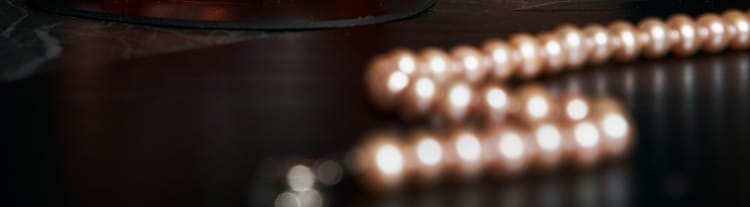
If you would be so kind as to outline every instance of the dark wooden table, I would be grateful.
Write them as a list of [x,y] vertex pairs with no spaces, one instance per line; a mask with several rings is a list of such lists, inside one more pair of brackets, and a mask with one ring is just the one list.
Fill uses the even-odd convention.
[[[280,188],[259,184],[257,172],[262,160],[294,156],[308,158],[337,157],[356,144],[365,131],[401,124],[370,109],[362,82],[364,66],[372,56],[398,46],[417,48],[428,46],[448,47],[462,43],[476,44],[493,37],[503,37],[516,32],[539,32],[563,23],[604,23],[617,19],[637,20],[647,16],[665,17],[676,12],[695,14],[732,8],[748,9],[748,2],[672,1],[441,0],[431,12],[409,20],[343,29],[276,32],[248,31],[204,31],[129,25],[58,16],[25,9],[23,1],[11,0],[0,3],[0,25],[5,31],[0,38],[0,67],[3,81],[0,85],[0,110],[2,150],[7,161],[3,185],[11,191],[10,198],[0,202],[26,206],[271,206]],[[327,203],[337,206],[628,206],[658,205],[679,206],[750,206],[750,52],[729,52],[715,55],[702,54],[690,59],[668,58],[624,65],[610,64],[536,80],[552,88],[562,89],[578,85],[592,95],[612,95],[624,101],[637,123],[639,134],[636,150],[626,162],[587,173],[564,173],[501,184],[486,182],[460,187],[450,186],[384,199],[369,198],[348,177],[335,187],[323,190]]]

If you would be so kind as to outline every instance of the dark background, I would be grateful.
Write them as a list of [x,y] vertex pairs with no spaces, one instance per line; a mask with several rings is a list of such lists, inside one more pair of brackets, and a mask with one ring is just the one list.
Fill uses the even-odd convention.
[[[21,206],[272,206],[274,194],[282,191],[277,186],[259,186],[255,175],[262,160],[277,157],[337,157],[355,145],[364,132],[399,123],[370,109],[361,79],[364,67],[370,57],[397,47],[421,48],[427,46],[449,47],[461,43],[477,44],[490,37],[507,37],[510,33],[547,31],[560,24],[604,23],[617,19],[637,20],[647,16],[665,17],[678,12],[697,14],[729,8],[749,9],[747,1],[659,1],[441,0],[432,11],[409,20],[343,29],[269,32],[257,31],[205,31],[130,25],[58,16],[25,9],[23,0],[0,1],[0,49],[0,67],[3,75],[0,90],[1,147],[5,161],[2,186],[9,188],[2,203]],[[635,120],[640,135],[634,152],[627,161],[588,173],[564,173],[501,184],[489,182],[460,187],[446,186],[423,192],[382,199],[369,198],[347,178],[335,188],[323,190],[329,204],[341,206],[658,206],[750,206],[750,55],[746,52],[728,52],[714,55],[701,54],[687,59],[669,57],[653,61],[638,61],[627,65],[610,64],[535,80],[557,90],[579,86],[593,95],[612,95],[625,102]]]

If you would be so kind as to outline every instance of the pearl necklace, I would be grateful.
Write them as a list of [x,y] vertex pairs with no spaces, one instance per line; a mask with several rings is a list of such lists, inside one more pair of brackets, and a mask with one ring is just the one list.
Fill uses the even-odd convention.
[[671,51],[674,56],[684,57],[694,55],[701,49],[707,53],[717,53],[728,47],[735,50],[743,50],[750,47],[750,13],[730,9],[720,15],[712,13],[703,14],[695,20],[684,14],[673,15],[665,21],[653,17],[645,19],[635,26],[625,21],[616,21],[606,26],[594,24],[581,28],[570,25],[564,25],[551,32],[543,32],[535,36],[527,34],[513,34],[508,41],[490,40],[478,47],[462,45],[455,47],[449,52],[430,47],[417,54],[407,49],[396,49],[390,53],[376,57],[370,63],[365,79],[373,105],[384,111],[398,110],[407,120],[420,119],[435,115],[450,124],[461,123],[472,117],[479,118],[487,126],[482,130],[458,128],[447,133],[416,131],[405,139],[389,134],[370,134],[356,150],[356,171],[367,188],[377,193],[396,192],[408,179],[421,186],[433,184],[444,175],[451,175],[461,181],[474,180],[482,171],[488,171],[502,179],[512,178],[528,170],[550,172],[566,163],[579,169],[586,169],[608,160],[616,160],[625,156],[633,144],[635,134],[629,117],[619,102],[609,98],[590,100],[586,95],[570,93],[555,99],[547,90],[538,86],[526,86],[513,93],[501,86],[492,84],[514,78],[527,80],[544,75],[558,74],[566,70],[576,70],[587,64],[598,65],[613,60],[620,63],[631,62],[641,56],[650,59],[661,58]]
[[[396,192],[408,184],[424,187],[436,184],[443,178],[450,177],[459,182],[470,182],[485,173],[501,180],[511,179],[526,172],[549,173],[567,165],[580,170],[590,169],[609,161],[616,161],[626,156],[635,143],[635,130],[628,114],[619,102],[608,97],[593,99],[581,93],[567,93],[556,96],[538,85],[523,86],[515,92],[497,84],[513,78],[524,80],[578,69],[585,65],[598,65],[611,60],[622,63],[633,61],[639,57],[651,59],[663,57],[669,52],[678,57],[692,56],[702,49],[705,53],[717,53],[728,47],[735,50],[743,50],[750,47],[750,14],[731,9],[720,15],[709,13],[700,16],[695,20],[684,14],[673,15],[665,21],[647,17],[636,26],[624,21],[616,21],[606,26],[594,24],[579,29],[571,25],[564,25],[551,32],[543,32],[535,36],[524,34],[513,35],[508,41],[489,40],[477,48],[464,45],[455,47],[449,52],[430,47],[416,53],[406,49],[396,49],[387,54],[375,57],[369,65],[365,80],[373,105],[385,112],[398,111],[407,119],[412,120],[436,117],[453,127],[447,131],[415,130],[403,137],[391,133],[377,132],[364,136],[362,143],[353,149],[347,166],[368,190],[380,195]],[[323,200],[314,188],[315,174],[308,166],[298,164],[290,168],[287,174],[287,183],[291,190],[278,195],[275,202],[277,206],[286,202],[319,204]],[[325,185],[335,185],[343,170],[334,161],[326,161],[316,167]],[[470,119],[480,120],[484,127],[472,128],[458,126]]]

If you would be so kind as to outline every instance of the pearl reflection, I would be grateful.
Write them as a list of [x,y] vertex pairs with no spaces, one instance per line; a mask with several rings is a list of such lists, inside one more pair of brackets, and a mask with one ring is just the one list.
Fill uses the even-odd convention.
[[403,156],[400,151],[396,146],[388,144],[389,145],[384,145],[380,147],[377,151],[376,156],[376,165],[380,171],[387,175],[395,175],[400,174],[403,168]]
[[295,165],[288,171],[287,176],[287,182],[290,188],[295,191],[306,191],[311,189],[313,185],[315,180],[315,176],[312,170],[308,167],[304,165]]
[[316,172],[318,180],[322,183],[328,185],[334,185],[338,183],[342,179],[343,175],[343,169],[339,164],[331,160],[327,160],[318,165]]
[[296,194],[289,192],[285,192],[280,194],[275,198],[274,205],[276,207],[302,207],[302,205],[299,199]]
[[442,149],[440,145],[435,139],[428,138],[420,141],[417,146],[417,155],[420,162],[425,165],[430,166],[434,166],[440,163],[442,159],[443,153]]

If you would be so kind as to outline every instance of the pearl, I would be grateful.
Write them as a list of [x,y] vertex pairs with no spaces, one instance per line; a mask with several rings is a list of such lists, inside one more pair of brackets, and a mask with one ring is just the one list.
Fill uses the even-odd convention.
[[518,54],[520,59],[520,63],[518,69],[518,74],[521,78],[528,79],[535,77],[540,73],[543,65],[543,60],[540,55],[541,51],[539,44],[535,38],[527,34],[519,34],[512,37],[510,42],[513,48]]
[[450,158],[449,167],[455,174],[458,181],[465,182],[471,181],[476,179],[480,173],[483,166],[482,163],[482,147],[480,138],[473,130],[462,128],[464,129],[458,129],[450,134],[445,143],[447,156],[446,158]]
[[679,34],[678,41],[676,41],[672,48],[672,53],[678,56],[684,57],[692,55],[696,53],[701,46],[704,40],[699,33],[697,26],[689,16],[682,14],[677,14],[672,16],[668,19],[667,23],[671,30],[675,31]]
[[616,46],[614,50],[613,56],[616,61],[623,62],[627,62],[632,60],[638,57],[642,46],[642,42],[639,39],[637,30],[629,23],[624,21],[615,21],[607,28],[614,39]]
[[514,56],[516,56],[513,49],[509,45],[503,41],[497,40],[490,40],[483,44],[482,49],[483,53],[491,59],[491,72],[494,78],[498,80],[504,80],[509,78],[513,73],[518,64],[518,62]]
[[452,83],[445,89],[445,93],[439,105],[441,115],[447,120],[452,123],[458,123],[463,121],[466,119],[476,106],[476,96],[474,90],[469,83],[462,81],[459,81]]
[[439,83],[445,82],[461,74],[460,67],[453,67],[453,62],[447,54],[441,50],[437,48],[427,48],[422,51],[421,56],[421,65],[422,70],[426,71],[433,80]]
[[722,17],[726,20],[727,23],[733,27],[736,33],[730,44],[730,48],[737,50],[742,50],[747,49],[750,45],[750,17],[738,10],[730,10],[723,13]]
[[383,110],[389,110],[395,107],[400,102],[400,98],[410,81],[408,75],[394,67],[390,67],[393,59],[381,56],[373,59],[368,68],[365,80],[368,89],[369,89],[368,93],[375,106]]
[[431,113],[435,104],[439,99],[440,95],[438,87],[433,79],[428,77],[423,76],[421,77],[415,77],[414,81],[405,89],[403,97],[403,111],[407,118],[414,118],[423,117]]
[[563,98],[561,102],[562,104],[561,108],[563,111],[562,115],[562,119],[566,121],[571,122],[581,121],[589,117],[591,111],[591,107],[589,102],[584,96],[575,94],[571,94]]
[[554,104],[554,100],[545,88],[535,85],[526,86],[519,90],[518,95],[518,100],[520,108],[518,113],[519,117],[527,123],[537,123],[541,121],[551,119],[556,113],[556,108]]
[[362,175],[360,181],[371,191],[378,194],[383,194],[393,192],[397,190],[401,187],[403,179],[406,173],[405,158],[401,146],[392,135],[381,133],[376,133],[366,137],[364,142],[359,146],[355,152],[357,163],[357,171]]
[[571,69],[580,68],[586,61],[588,54],[587,48],[585,44],[584,35],[582,31],[571,25],[563,25],[556,30],[556,35],[558,35],[561,40],[562,45],[564,52],[566,55],[566,67]]
[[566,142],[571,143],[571,144],[568,150],[568,155],[571,159],[572,164],[580,169],[588,169],[594,166],[600,159],[601,143],[602,135],[599,129],[595,123],[589,120],[585,120],[573,124],[568,134]]
[[416,131],[409,136],[407,145],[408,147],[406,152],[409,156],[409,162],[407,162],[412,169],[413,175],[412,177],[422,186],[431,186],[437,183],[442,173],[445,161],[445,151],[440,139],[437,135],[424,131]]
[[395,49],[391,54],[392,58],[394,58],[393,62],[399,71],[409,76],[415,75],[418,72],[417,69],[418,64],[415,55],[410,50],[406,49]]
[[625,112],[621,105],[615,100],[607,98],[599,99],[594,102],[595,114],[593,119],[602,131],[603,154],[608,158],[615,159],[623,157],[634,143],[632,125],[625,114]]
[[499,179],[504,179],[511,178],[518,175],[526,169],[532,157],[532,143],[529,142],[529,137],[528,132],[513,126],[509,126],[502,128],[495,128],[490,130],[485,139],[486,159],[488,166]]
[[537,152],[534,161],[536,167],[543,171],[552,171],[558,166],[562,160],[563,152],[563,133],[560,126],[551,122],[547,122],[536,125],[533,130],[533,137],[532,142]]
[[496,123],[501,122],[505,120],[507,115],[511,109],[515,104],[513,100],[512,94],[505,88],[500,86],[494,85],[489,85],[481,90],[479,113],[487,122],[492,123]]
[[590,51],[589,58],[589,63],[594,64],[601,64],[607,61],[612,55],[612,50],[613,50],[611,37],[606,29],[600,25],[595,24],[585,27],[583,31],[586,40]]
[[665,55],[670,49],[672,44],[671,40],[669,36],[670,34],[668,26],[662,21],[656,18],[651,17],[646,19],[642,20],[638,26],[638,30],[643,34],[648,35],[648,44],[644,44],[643,51],[644,56],[652,59],[659,58]]
[[454,60],[456,60],[463,73],[465,80],[472,84],[477,84],[483,81],[486,77],[489,72],[490,72],[489,63],[483,56],[481,52],[473,47],[469,46],[458,46],[453,49],[451,53]]
[[546,63],[544,68],[546,72],[552,74],[560,72],[565,66],[566,62],[565,52],[563,51],[563,47],[560,40],[554,35],[549,33],[545,33],[538,36],[539,41],[541,45],[542,50],[542,54],[544,54],[544,58]]
[[711,53],[715,53],[720,51],[724,49],[731,41],[732,37],[729,25],[722,18],[717,15],[712,13],[708,13],[700,16],[697,20],[696,23],[701,30],[706,39],[702,46],[704,51]]

